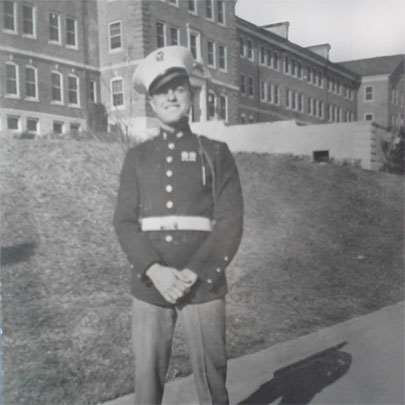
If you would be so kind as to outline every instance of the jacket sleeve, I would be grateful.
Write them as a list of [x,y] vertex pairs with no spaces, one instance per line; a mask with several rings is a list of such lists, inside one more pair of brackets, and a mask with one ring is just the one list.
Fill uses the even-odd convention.
[[126,156],[121,170],[119,191],[113,220],[114,227],[120,244],[138,278],[147,281],[146,277],[144,273],[152,264],[160,261],[158,254],[154,249],[149,240],[141,230],[138,220],[139,216],[139,187],[136,173],[135,156],[135,150],[131,149]]
[[239,246],[241,240],[243,228],[243,200],[241,186],[237,167],[234,159],[228,147],[225,143],[220,143],[220,152],[215,161],[216,193],[216,199],[213,218],[215,222],[213,230],[204,242],[193,255],[190,260],[187,267],[196,273],[201,281],[210,284],[209,288],[214,289],[217,283],[224,275],[225,269],[234,256]]

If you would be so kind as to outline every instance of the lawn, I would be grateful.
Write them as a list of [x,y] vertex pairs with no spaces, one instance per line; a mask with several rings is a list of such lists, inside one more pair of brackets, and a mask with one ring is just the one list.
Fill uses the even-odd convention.
[[[117,144],[97,142],[6,140],[0,148],[0,189],[2,212],[2,291],[6,403],[30,405],[70,405],[93,404],[130,392],[132,388],[130,337],[129,269],[117,243],[112,226],[112,214],[124,150]],[[240,153],[236,157],[241,177],[245,202],[245,228],[241,247],[228,272],[230,291],[228,298],[228,344],[230,357],[236,357],[394,303],[404,299],[403,234],[404,177],[365,171],[354,167],[314,163],[296,157]],[[169,378],[189,373],[190,369],[180,327],[177,332]]]

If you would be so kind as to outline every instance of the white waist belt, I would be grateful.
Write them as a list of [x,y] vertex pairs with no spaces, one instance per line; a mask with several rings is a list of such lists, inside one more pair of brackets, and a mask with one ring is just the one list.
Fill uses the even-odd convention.
[[141,227],[141,231],[168,231],[181,230],[204,231],[212,231],[213,225],[212,221],[209,218],[196,216],[176,216],[167,216],[145,217],[139,220]]

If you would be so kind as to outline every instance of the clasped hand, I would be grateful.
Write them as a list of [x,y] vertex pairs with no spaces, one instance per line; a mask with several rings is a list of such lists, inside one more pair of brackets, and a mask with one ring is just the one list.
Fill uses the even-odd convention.
[[189,269],[180,270],[170,267],[157,264],[153,264],[146,272],[146,274],[151,280],[155,287],[168,303],[175,304],[180,299],[189,293],[192,287],[197,280],[197,275]]

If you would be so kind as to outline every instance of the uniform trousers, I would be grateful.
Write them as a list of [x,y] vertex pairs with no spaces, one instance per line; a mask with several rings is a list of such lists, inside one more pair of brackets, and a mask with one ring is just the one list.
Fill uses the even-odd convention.
[[156,306],[133,298],[132,336],[135,359],[135,400],[137,405],[154,405],[161,404],[166,376],[169,364],[172,346],[172,339],[177,318],[180,317],[184,327],[198,398],[201,405],[229,405],[228,393],[225,385],[226,381],[227,361],[225,343],[225,299],[217,299],[207,303],[193,304],[170,308]]

